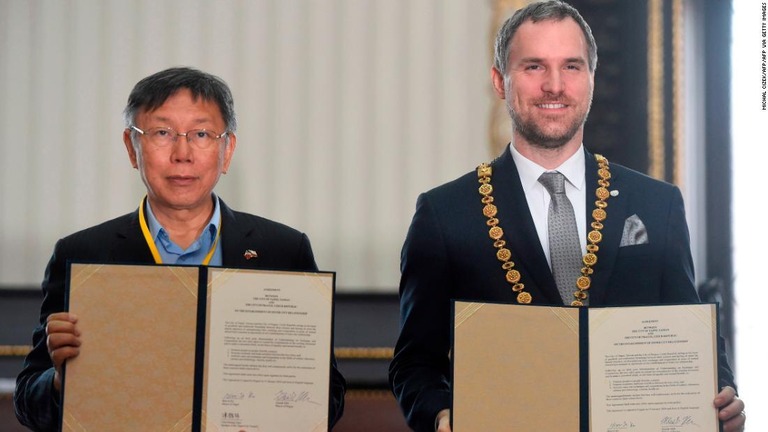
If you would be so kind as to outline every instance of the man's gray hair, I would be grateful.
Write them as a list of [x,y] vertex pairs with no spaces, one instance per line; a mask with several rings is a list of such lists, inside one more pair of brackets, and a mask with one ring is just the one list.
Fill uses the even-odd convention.
[[189,90],[195,100],[199,98],[205,101],[214,102],[218,107],[225,124],[226,132],[236,132],[237,124],[232,93],[226,83],[218,77],[193,68],[181,67],[175,67],[158,72],[143,79],[136,84],[129,96],[128,101],[123,113],[126,127],[135,126],[136,115],[141,111],[151,111],[160,107],[170,97],[180,90],[185,89]]
[[589,26],[577,10],[567,3],[557,0],[533,3],[515,12],[502,26],[497,35],[495,43],[495,51],[494,66],[502,75],[506,75],[506,71],[511,40],[519,27],[525,22],[529,20],[535,23],[547,20],[560,21],[570,17],[580,26],[588,46],[588,65],[590,72],[594,72],[597,65],[597,46]]

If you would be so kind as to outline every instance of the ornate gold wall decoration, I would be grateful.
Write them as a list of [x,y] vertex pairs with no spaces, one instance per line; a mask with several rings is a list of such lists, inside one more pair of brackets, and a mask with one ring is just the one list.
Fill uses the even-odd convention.
[[32,347],[25,345],[0,345],[0,357],[23,357],[27,355],[31,351]]
[[685,171],[684,167],[685,155],[684,137],[685,124],[683,79],[685,75],[684,48],[684,32],[685,28],[684,13],[684,0],[673,0],[672,9],[672,36],[673,44],[672,48],[673,72],[672,80],[673,92],[673,98],[672,103],[674,116],[673,121],[673,144],[674,164],[672,180],[678,186],[684,186],[684,176]]
[[[490,83],[490,66],[488,78],[489,82],[488,90],[492,99],[490,120],[489,125],[489,147],[490,157],[492,158],[500,154],[511,139],[512,133],[511,121],[506,106],[505,101],[500,99],[496,96]],[[501,26],[514,12],[532,2],[528,0],[495,0],[493,5],[492,22],[489,33],[489,41],[491,65],[494,57],[494,47],[496,35]]]
[[340,360],[391,360],[393,357],[393,353],[394,349],[391,347],[338,347],[334,349],[335,356]]
[[658,179],[664,179],[665,165],[664,126],[664,52],[663,5],[662,0],[648,0],[648,31],[647,35],[648,45],[647,59],[648,75],[648,116],[647,120],[648,130],[648,156],[649,160],[648,175]]

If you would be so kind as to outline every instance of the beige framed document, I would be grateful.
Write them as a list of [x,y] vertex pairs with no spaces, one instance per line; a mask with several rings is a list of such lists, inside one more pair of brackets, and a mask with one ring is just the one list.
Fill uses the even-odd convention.
[[64,376],[62,404],[62,431],[108,430],[112,431],[137,430],[189,431],[192,426],[198,293],[198,269],[193,267],[88,265],[73,264],[70,268],[69,293],[69,310],[77,315],[82,344],[80,355],[67,363]]
[[717,390],[717,307],[713,304],[583,308],[477,303],[456,301],[454,305],[452,426],[455,432],[482,430],[613,432],[633,431],[684,432],[715,432],[719,430],[717,412],[712,403]]
[[77,315],[82,344],[80,355],[66,363],[63,383],[62,404],[62,430],[159,431],[327,431],[328,418],[333,302],[335,275],[329,272],[293,272],[159,265],[71,264],[68,288],[68,310]]

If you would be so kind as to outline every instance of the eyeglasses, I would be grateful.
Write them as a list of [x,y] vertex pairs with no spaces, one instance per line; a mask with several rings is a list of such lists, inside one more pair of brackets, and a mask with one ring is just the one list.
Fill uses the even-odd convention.
[[210,147],[228,134],[228,132],[224,132],[220,134],[204,129],[196,129],[190,130],[185,133],[179,133],[175,130],[169,127],[157,127],[151,128],[146,131],[142,130],[135,126],[129,127],[147,138],[149,142],[158,147],[165,147],[175,143],[179,136],[186,137],[189,144],[201,149],[206,149]]

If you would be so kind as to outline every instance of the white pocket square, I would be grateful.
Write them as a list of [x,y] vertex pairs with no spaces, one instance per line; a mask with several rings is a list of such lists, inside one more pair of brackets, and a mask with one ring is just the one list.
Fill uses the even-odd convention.
[[625,220],[623,232],[620,244],[620,247],[630,246],[644,244],[648,244],[648,236],[646,228],[641,219],[635,214],[632,215]]

